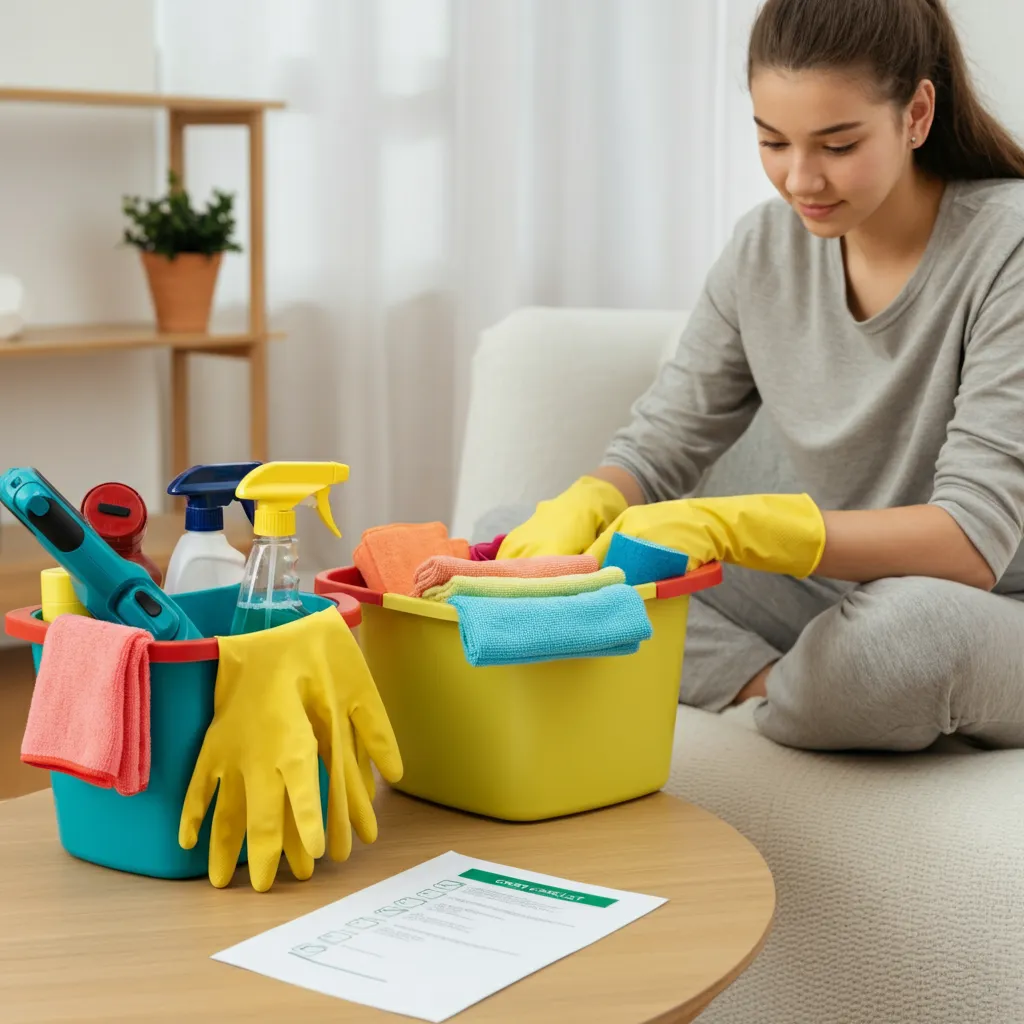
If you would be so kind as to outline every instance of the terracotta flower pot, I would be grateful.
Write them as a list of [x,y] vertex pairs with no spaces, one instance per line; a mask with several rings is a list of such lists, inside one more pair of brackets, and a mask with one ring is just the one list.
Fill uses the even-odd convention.
[[207,330],[213,301],[213,297],[222,257],[221,252],[211,256],[195,253],[180,253],[172,260],[160,255],[148,252],[140,252],[155,310],[158,331],[170,333],[202,333]]

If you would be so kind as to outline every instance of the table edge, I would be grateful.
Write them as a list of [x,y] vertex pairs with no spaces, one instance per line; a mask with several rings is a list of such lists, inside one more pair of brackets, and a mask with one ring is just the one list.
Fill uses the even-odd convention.
[[[681,1003],[652,1017],[646,1018],[643,1024],[689,1024],[698,1018],[708,1006],[744,973],[762,952],[774,928],[778,909],[778,891],[771,868],[758,847],[732,824],[701,805],[661,789],[660,794],[667,798],[696,809],[715,818],[734,832],[754,850],[764,865],[772,886],[771,912],[766,920],[763,932],[740,961],[725,974],[707,988]],[[0,800],[0,818],[6,806],[23,808],[46,804],[53,809],[53,789],[48,787],[37,791]],[[431,803],[407,796],[396,789],[395,795],[421,803]]]

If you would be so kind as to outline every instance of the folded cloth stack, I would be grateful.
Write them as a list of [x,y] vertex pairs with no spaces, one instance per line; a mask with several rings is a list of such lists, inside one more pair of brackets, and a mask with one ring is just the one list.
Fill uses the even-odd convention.
[[615,556],[603,569],[595,556],[586,554],[495,559],[502,538],[471,548],[465,540],[449,538],[443,523],[395,524],[366,530],[352,557],[368,588],[383,593],[401,594],[454,605],[459,614],[460,635],[468,662],[475,666],[513,664],[570,658],[631,654],[653,633],[644,602],[632,585],[676,571],[685,573],[686,557],[673,551],[674,563],[649,564],[657,552],[654,545],[632,545],[629,539],[617,542]]
[[426,600],[447,602],[458,610],[460,635],[467,660],[473,666],[518,664],[572,658],[633,654],[652,633],[644,602],[633,588],[625,584],[625,572],[619,567],[600,568],[592,555],[542,556],[481,562],[441,556],[429,558],[416,571],[413,594]]
[[58,616],[48,627],[21,748],[21,760],[26,764],[67,773],[81,780],[131,797],[148,787],[151,761],[149,632],[80,615],[66,614]]
[[453,557],[437,556],[429,558],[420,565],[415,572],[412,596],[419,597],[432,588],[444,585],[455,576],[470,577],[496,577],[526,579],[595,573],[600,568],[595,557],[587,555],[566,555],[562,556],[539,556],[517,559],[475,562]]
[[454,576],[445,583],[428,589],[421,595],[425,600],[446,601],[455,596],[480,597],[531,598],[566,596],[594,591],[614,584],[627,582],[625,573],[621,568],[610,566],[591,573],[547,577],[519,578],[499,576]]

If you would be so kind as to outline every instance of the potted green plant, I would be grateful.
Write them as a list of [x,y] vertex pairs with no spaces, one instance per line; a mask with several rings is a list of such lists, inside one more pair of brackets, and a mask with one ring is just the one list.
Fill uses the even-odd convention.
[[174,173],[169,172],[169,192],[160,198],[145,201],[137,196],[123,196],[122,210],[132,224],[125,228],[123,241],[139,249],[155,310],[158,331],[174,333],[201,333],[207,330],[222,256],[225,251],[241,252],[241,248],[234,240],[234,195],[216,189],[204,210],[193,208],[189,195]]

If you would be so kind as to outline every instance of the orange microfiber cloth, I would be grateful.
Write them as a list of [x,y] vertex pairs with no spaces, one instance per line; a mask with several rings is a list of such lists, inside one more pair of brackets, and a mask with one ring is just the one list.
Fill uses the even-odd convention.
[[21,749],[21,760],[28,765],[65,772],[87,782],[129,796],[142,792],[148,786],[150,770],[150,679],[149,646],[153,637],[146,631],[71,613],[58,616],[48,627]]
[[592,554],[539,556],[491,561],[471,561],[458,557],[433,556],[425,560],[416,570],[412,595],[418,597],[432,587],[443,585],[455,576],[529,578],[549,577],[595,573],[601,568]]
[[471,551],[467,540],[448,537],[446,526],[438,521],[418,524],[398,523],[366,529],[353,554],[353,561],[369,589],[382,593],[412,595],[416,570],[426,560],[432,556],[445,556],[469,560]]

